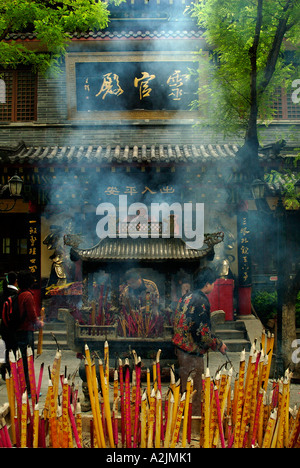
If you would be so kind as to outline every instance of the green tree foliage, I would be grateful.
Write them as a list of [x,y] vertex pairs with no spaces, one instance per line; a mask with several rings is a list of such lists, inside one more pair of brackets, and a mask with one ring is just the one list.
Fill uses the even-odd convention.
[[[207,73],[210,79],[206,85],[200,87],[200,99],[194,102],[195,106],[208,109],[206,117],[208,125],[219,133],[230,134],[244,138],[244,143],[237,153],[236,168],[244,177],[245,183],[250,183],[253,179],[262,177],[258,158],[259,144],[258,125],[259,119],[268,120],[272,118],[273,114],[271,99],[276,88],[280,86],[287,90],[291,87],[293,80],[299,79],[299,71],[297,65],[299,51],[300,25],[300,0],[197,0],[188,11],[197,19],[199,27],[203,28],[206,41],[210,47],[212,59],[207,67]],[[282,310],[283,336],[283,354],[285,361],[290,362],[291,341],[296,337],[295,320],[296,301],[300,283],[300,270],[298,269],[292,282],[289,275],[290,267],[284,261],[281,267],[280,284],[277,289],[280,293],[280,305]],[[293,179],[287,172],[283,175],[273,172],[268,175],[269,182],[278,183],[280,177],[280,189],[285,198],[286,207],[291,209],[295,201]]]
[[[298,78],[295,67],[295,55],[300,35],[300,0],[200,0],[190,8],[190,14],[197,18],[199,27],[204,29],[204,35],[214,56],[209,65],[210,82],[200,89],[200,100],[194,103],[195,107],[207,103],[209,125],[214,126],[217,132],[223,131],[225,134],[242,132],[249,139],[255,140],[257,119],[271,119],[274,112],[270,105],[271,98],[275,90],[279,85],[289,89],[294,76]],[[288,54],[284,54],[288,47],[292,51]]]
[[[65,54],[69,42],[73,33],[92,29],[99,30],[104,28],[108,25],[109,17],[109,2],[90,0],[21,0],[0,0],[0,64],[5,67],[15,67],[20,64],[32,66],[36,70],[43,72],[58,64],[59,59]],[[25,41],[10,39],[12,33],[32,33],[37,41],[29,44]],[[124,0],[110,0],[116,4],[120,3]]]
[[[264,180],[275,188],[279,192],[283,195],[283,204],[287,210],[296,210],[300,209],[300,201],[297,195],[295,185],[298,179],[294,172],[288,169],[284,170],[286,171],[280,172],[272,169],[269,173],[265,174]],[[295,157],[296,161],[300,158],[296,158]]]

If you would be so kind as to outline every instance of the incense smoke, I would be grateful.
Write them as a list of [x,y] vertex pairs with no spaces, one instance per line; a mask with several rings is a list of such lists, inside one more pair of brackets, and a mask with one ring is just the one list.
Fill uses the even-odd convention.
[[[48,205],[45,210],[45,214],[51,224],[58,224],[62,226],[66,234],[77,234],[81,236],[80,248],[89,248],[99,242],[96,229],[99,218],[96,213],[97,206],[102,203],[111,203],[116,206],[120,195],[134,187],[137,193],[127,194],[130,201],[147,205],[165,203],[169,205],[180,203],[182,207],[186,203],[204,203],[204,233],[222,231],[230,234],[233,239],[236,233],[232,232],[232,220],[227,211],[227,204],[231,196],[228,184],[232,177],[232,166],[226,162],[216,169],[215,165],[205,165],[205,168],[196,163],[189,169],[194,173],[199,173],[199,183],[191,185],[189,178],[190,174],[182,167],[174,166],[173,171],[155,167],[148,163],[144,173],[133,167],[127,172],[116,165],[114,173],[110,167],[101,167],[99,172],[87,168],[89,184],[85,178],[84,168],[72,161],[72,165],[57,170],[51,184]],[[205,135],[192,126],[192,119],[182,126],[181,114],[175,115],[167,124],[163,121],[153,124],[144,120],[132,121],[129,127],[124,125],[101,123],[90,119],[83,129],[76,128],[77,122],[65,131],[55,136],[60,145],[85,146],[91,145],[114,146],[127,144],[140,146],[155,144],[167,145],[172,144],[211,143],[211,136],[209,132]],[[157,62],[163,70],[165,56],[184,48],[183,44],[170,40],[142,41],[138,48],[142,65],[151,50],[155,52]],[[62,123],[67,120],[67,106],[64,81],[66,77],[65,73],[57,79],[58,86],[56,107]],[[158,38],[171,27],[167,18],[156,27]],[[184,22],[186,30],[192,30],[197,28],[192,19],[186,15]],[[222,259],[224,255],[224,245],[217,245],[216,250],[216,259]],[[162,109],[171,109],[173,96],[169,96],[169,102],[162,102]],[[114,195],[104,192],[109,188],[118,188]],[[126,101],[124,93],[119,96],[126,110]],[[137,25],[137,30],[145,28],[145,22]],[[118,51],[122,52],[122,41],[118,41]],[[156,7],[149,2],[149,9],[154,12]],[[119,69],[115,67],[114,71],[116,75],[123,65],[121,61]],[[223,137],[219,136],[216,141],[224,143]],[[124,49],[129,55],[128,46],[124,42]],[[178,31],[182,27],[182,23],[178,23]],[[89,60],[96,61],[92,54]],[[190,77],[191,86],[195,77]],[[102,89],[99,84],[98,93]],[[169,187],[169,193],[164,189]],[[217,203],[210,202],[217,199]]]

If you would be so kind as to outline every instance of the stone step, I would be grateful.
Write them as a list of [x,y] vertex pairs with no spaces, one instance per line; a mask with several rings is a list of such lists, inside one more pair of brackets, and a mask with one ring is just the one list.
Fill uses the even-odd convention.
[[[68,349],[67,342],[67,335],[66,326],[64,322],[46,322],[43,328],[43,349],[52,350],[57,349],[57,345],[54,336],[58,343],[60,349]],[[38,343],[38,337],[39,333],[38,330],[35,334],[35,348]]]
[[250,341],[247,335],[247,331],[244,322],[241,320],[236,320],[238,321],[226,322],[218,325],[214,333],[217,336],[225,342],[228,348],[228,352],[240,352],[244,349],[247,351],[249,351],[251,347]]
[[[224,341],[231,352],[239,352],[243,350],[250,351],[251,345],[247,335],[246,329],[243,321],[237,321],[235,322],[226,322],[223,324],[218,324],[214,333]],[[56,342],[52,335],[54,335],[59,345],[60,349],[68,349],[66,326],[65,322],[53,322],[45,323],[43,331],[43,349],[57,349]],[[35,334],[35,346],[37,346],[38,338],[38,331]]]
[[245,338],[245,334],[243,330],[239,330],[229,329],[228,330],[224,329],[219,329],[219,328],[215,330],[215,335],[220,336],[224,341],[227,340],[232,340],[243,339]]

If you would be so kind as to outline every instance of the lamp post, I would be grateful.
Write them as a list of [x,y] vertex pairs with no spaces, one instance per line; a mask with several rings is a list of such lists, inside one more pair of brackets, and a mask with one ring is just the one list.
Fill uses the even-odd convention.
[[20,198],[23,186],[23,180],[16,174],[10,178],[7,185],[1,187],[1,194],[3,194],[8,187],[10,196],[13,200],[13,204],[10,208],[8,204],[6,204],[5,208],[1,208],[4,204],[4,202],[0,201],[0,212],[6,212],[10,211],[15,207],[17,199]]
[[255,200],[259,200],[264,198],[265,194],[265,190],[266,186],[264,182],[259,179],[256,179],[252,182],[251,187],[253,196]]
[[285,287],[284,283],[286,276],[286,250],[287,252],[286,243],[286,211],[284,207],[281,194],[279,194],[278,202],[275,211],[275,216],[277,227],[277,303],[277,341],[276,366],[278,375],[284,375],[284,366],[282,349],[283,333],[283,311]]

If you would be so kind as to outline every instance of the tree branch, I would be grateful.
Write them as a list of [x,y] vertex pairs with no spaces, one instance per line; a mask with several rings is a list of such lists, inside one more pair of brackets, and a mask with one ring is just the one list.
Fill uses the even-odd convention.
[[251,67],[250,82],[250,107],[249,122],[245,140],[248,144],[250,141],[252,146],[255,152],[257,152],[259,144],[258,140],[257,127],[258,108],[257,89],[257,56],[260,39],[261,32],[263,19],[263,0],[258,0],[257,11],[257,16],[256,21],[255,32],[254,36],[253,43],[249,50],[249,55]]
[[290,15],[290,8],[295,5],[293,0],[287,0],[287,1],[283,9],[284,16],[279,19],[277,29],[274,38],[273,43],[268,56],[264,76],[258,88],[258,95],[262,95],[265,89],[270,82],[275,71],[276,65],[281,49],[284,37],[286,33],[295,24],[291,23],[289,26],[288,22]]
[[10,31],[12,26],[13,26],[13,23],[12,20],[2,32],[0,35],[0,41],[6,40],[5,39],[7,35]]

